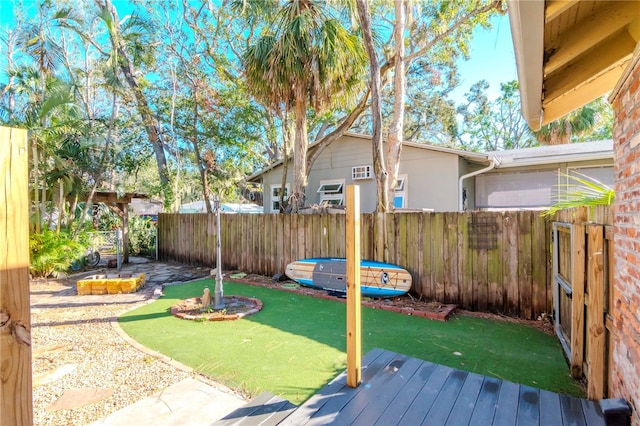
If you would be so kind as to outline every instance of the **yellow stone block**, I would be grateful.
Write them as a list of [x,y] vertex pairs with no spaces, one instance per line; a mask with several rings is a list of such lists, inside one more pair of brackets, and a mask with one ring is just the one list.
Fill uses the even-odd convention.
[[80,295],[87,295],[91,294],[92,285],[91,285],[93,280],[79,280],[77,283],[77,294]]
[[107,288],[107,293],[110,294],[117,294],[121,292],[121,280],[117,279],[109,279],[106,284]]
[[128,278],[126,279],[122,279],[121,282],[121,291],[124,293],[132,293],[136,291],[137,290],[137,286],[136,281],[134,278]]

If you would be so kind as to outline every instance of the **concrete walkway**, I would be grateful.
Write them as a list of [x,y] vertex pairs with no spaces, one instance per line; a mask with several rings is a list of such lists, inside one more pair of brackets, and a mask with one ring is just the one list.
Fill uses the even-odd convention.
[[195,426],[210,425],[215,421],[220,419],[232,411],[244,405],[245,401],[240,398],[194,378],[189,378],[167,388],[155,396],[145,398],[98,421],[90,424],[94,426],[119,426],[142,425],[166,426],[173,425]]

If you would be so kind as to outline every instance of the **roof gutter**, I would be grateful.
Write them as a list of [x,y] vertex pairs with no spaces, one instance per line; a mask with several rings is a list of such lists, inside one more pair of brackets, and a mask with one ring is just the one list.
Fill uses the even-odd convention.
[[529,1],[507,0],[510,22],[520,90],[522,115],[532,130],[536,131],[540,129],[543,117],[542,97],[543,81],[544,27],[545,23],[544,19],[545,1]]
[[490,165],[487,167],[464,175],[459,177],[459,186],[458,190],[459,198],[459,211],[464,211],[463,188],[463,183],[465,179],[487,172],[494,169],[500,165],[500,160],[496,157],[490,157]]
[[565,159],[556,157],[551,157],[543,159],[538,158],[524,161],[516,161],[512,158],[506,157],[500,159],[499,167],[502,169],[518,167],[537,166],[549,164],[568,163],[574,162],[597,161],[605,161],[613,163],[613,157],[612,153],[596,153],[594,154],[585,155],[578,158]]

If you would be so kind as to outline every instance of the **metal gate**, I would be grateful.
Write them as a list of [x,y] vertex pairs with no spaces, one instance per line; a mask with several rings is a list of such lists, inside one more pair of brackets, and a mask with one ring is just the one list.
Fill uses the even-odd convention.
[[96,231],[91,233],[92,237],[92,249],[99,252],[101,258],[104,260],[115,257],[117,261],[117,266],[118,270],[121,268],[123,260],[123,249],[122,230],[116,230],[114,231]]

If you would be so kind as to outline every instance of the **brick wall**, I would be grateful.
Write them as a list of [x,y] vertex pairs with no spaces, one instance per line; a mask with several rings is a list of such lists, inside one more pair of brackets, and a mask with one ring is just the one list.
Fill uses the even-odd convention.
[[616,197],[615,204],[614,273],[614,325],[616,330],[612,355],[613,361],[609,379],[609,397],[625,397],[633,406],[633,425],[640,425],[640,225],[640,60],[635,56],[632,70],[623,81],[613,100],[613,106],[616,117],[614,127],[614,165]]

